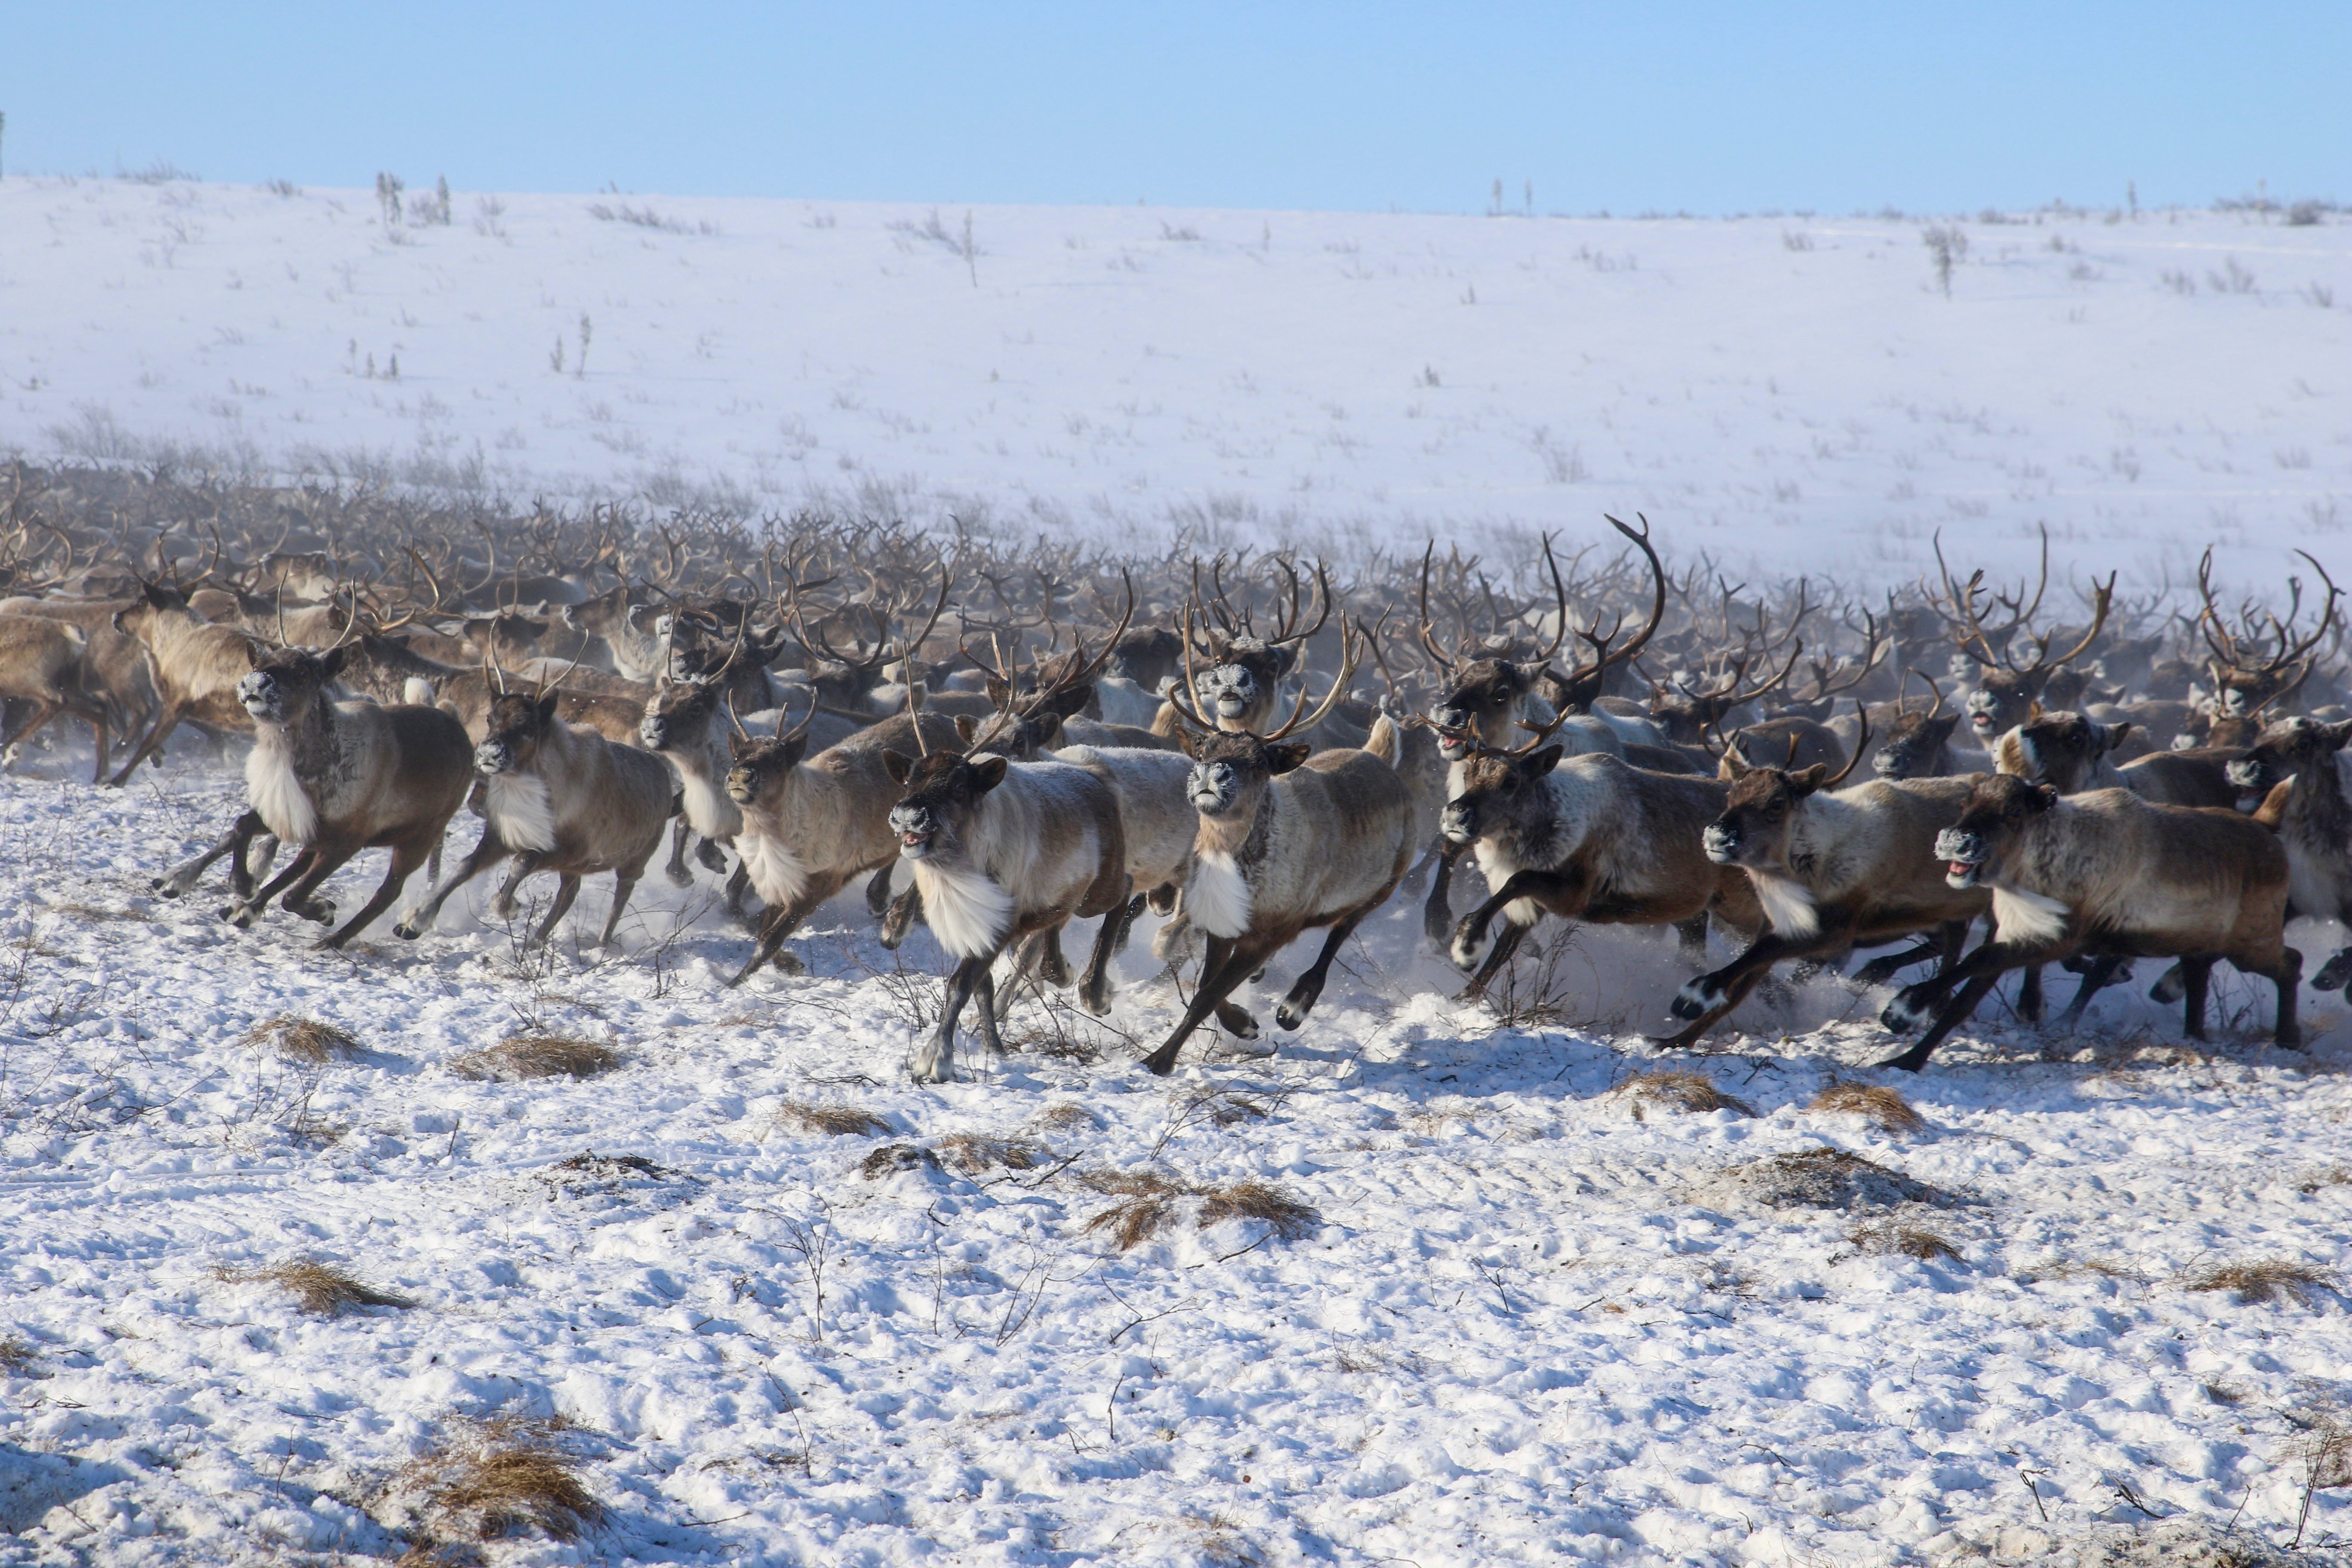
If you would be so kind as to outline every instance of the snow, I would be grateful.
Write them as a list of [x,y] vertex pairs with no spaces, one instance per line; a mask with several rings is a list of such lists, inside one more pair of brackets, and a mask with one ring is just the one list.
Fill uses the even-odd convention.
[[[1633,1035],[1671,991],[1670,943],[1589,931],[1565,963],[1595,1023],[1512,1026],[1448,1000],[1402,907],[1370,921],[1307,1026],[1268,1059],[1194,1058],[1165,1083],[1133,1065],[1177,1015],[1138,931],[1106,1026],[1023,1003],[1008,1035],[1103,1046],[1095,1062],[1032,1048],[929,1089],[904,1073],[947,962],[919,929],[895,966],[853,891],[813,921],[809,976],[722,988],[748,938],[714,913],[719,889],[640,886],[617,959],[593,952],[601,880],[548,954],[456,904],[414,945],[379,927],[337,955],[282,912],[244,935],[214,918],[217,879],[179,903],[149,897],[145,878],[215,830],[242,795],[235,766],[184,753],[121,794],[89,790],[68,755],[16,778],[0,846],[5,994],[0,1328],[30,1350],[0,1409],[0,1497],[23,1561],[199,1563],[286,1552],[393,1553],[376,1489],[455,1418],[499,1413],[567,1416],[609,1521],[583,1541],[497,1545],[496,1561],[1494,1563],[1570,1559],[1643,1564],[1927,1563],[1998,1540],[2068,1541],[2147,1508],[2285,1540],[2303,1500],[2299,1421],[2352,1395],[2352,1316],[2336,1295],[2263,1306],[2182,1289],[2184,1268],[2254,1258],[2352,1267],[2352,1094],[2341,1005],[2315,1003],[2310,1060],[2254,1044],[2255,987],[2217,982],[2218,1049],[2178,1050],[2177,1015],[2110,992],[2088,1038],[2052,1042],[1990,1019],[1903,1088],[1929,1123],[1906,1137],[1804,1105],[1885,1047],[1866,1005],[1823,984],[1748,1014],[1727,1055],[1664,1064]],[[1085,1176],[1146,1169],[1193,1189],[1260,1180],[1318,1211],[1299,1240],[1244,1219],[1198,1228],[1187,1198],[1160,1234],[1125,1254],[1087,1223],[1115,1202]],[[1776,1153],[1846,1149],[1935,1189],[1935,1202],[1852,1212],[1767,1206],[1726,1173]],[[492,1082],[460,1077],[453,1058],[530,1029],[595,1038],[624,1057],[606,1077]],[[217,1277],[310,1255],[417,1304],[310,1319],[271,1288]],[[1687,1115],[1612,1089],[1655,1065],[1693,1065],[1759,1112]],[[250,1026],[286,1012],[350,1029],[362,1054],[312,1067],[236,1043]],[[961,1133],[1043,1144],[1027,1170],[872,1154]],[[887,1120],[886,1136],[825,1137],[778,1117],[786,1100],[852,1106]],[[1931,1231],[1960,1256],[1925,1262],[1850,1239],[1886,1225]],[[2352,1503],[2321,1490],[2305,1539],[2346,1534]],[[1262,1013],[1310,948],[1244,994]]]
[[[396,1556],[383,1483],[466,1416],[562,1415],[609,1521],[580,1542],[493,1542],[495,1562],[1862,1564],[1976,1561],[2092,1544],[2155,1513],[2284,1543],[2299,1527],[2313,1426],[2352,1405],[2352,1313],[2335,1292],[2260,1305],[2184,1288],[2206,1266],[2266,1259],[2352,1270],[2352,1088],[2342,1002],[2306,994],[2307,1057],[2262,1046],[2267,986],[2217,975],[2213,1049],[2182,1047],[2177,1014],[2120,986],[2066,1039],[1987,1015],[1901,1088],[1929,1124],[1902,1136],[1806,1104],[1887,1049],[1870,998],[1818,981],[1752,1000],[1710,1057],[1666,1059],[1642,1040],[1685,975],[1664,941],[1588,930],[1552,965],[1570,1016],[1541,1020],[1465,1006],[1402,904],[1366,922],[1306,1026],[1265,1057],[1188,1055],[1172,1081],[1134,1065],[1180,1011],[1137,931],[1106,1022],[1022,1001],[1006,1026],[1021,1050],[939,1087],[907,1080],[947,963],[927,931],[884,953],[854,889],[793,941],[810,973],[724,988],[750,938],[719,911],[719,887],[639,886],[614,955],[591,950],[609,884],[596,878],[552,948],[530,952],[470,889],[414,944],[380,924],[339,954],[279,910],[245,934],[217,920],[218,873],[184,901],[154,899],[146,879],[216,835],[245,798],[239,762],[186,744],[122,793],[88,789],[73,737],[49,732],[0,814],[0,1561],[190,1563]],[[2352,231],[2238,213],[2042,214],[1978,222],[1947,300],[1912,219],[1591,220],[981,208],[971,258],[924,234],[929,208],[458,194],[455,224],[387,226],[367,194],[9,179],[0,188],[0,447],[103,460],[205,460],[529,497],[847,502],[1003,529],[1408,547],[1646,510],[1675,552],[1861,582],[1916,575],[1937,527],[1969,563],[2026,570],[2044,520],[2060,564],[2178,584],[2209,539],[2235,579],[2274,585],[2296,545],[2341,554]],[[1821,1146],[1865,1156],[1935,1195],[1880,1211],[1770,1207],[1741,1167]],[[530,1031],[608,1043],[623,1064],[585,1080],[469,1079],[460,1057]],[[324,1320],[236,1273],[306,1256],[415,1301]],[[1097,1178],[1143,1171],[1191,1193],[1131,1251],[1089,1223],[1118,1201]],[[1307,1235],[1202,1216],[1202,1192],[1255,1181],[1317,1211]],[[281,1013],[350,1029],[361,1054],[310,1066],[237,1042]],[[1694,1067],[1758,1111],[1685,1114],[1617,1087],[1659,1066]],[[824,1136],[781,1113],[804,1100],[878,1115],[888,1134]],[[958,1136],[1040,1144],[1039,1163],[958,1164]],[[2352,1534],[2347,1492],[2311,1494],[2305,1543]],[[1895,1228],[1931,1232],[1958,1254],[1922,1260],[1882,1245]],[[326,890],[349,909],[382,872],[370,854]],[[1262,1016],[1313,948],[1242,994]],[[2345,933],[2296,927],[2314,965]]]
[[[1675,552],[1712,551],[1728,570],[1826,571],[1851,584],[1916,576],[1938,528],[1968,561],[2010,575],[2032,566],[2037,523],[2048,523],[2062,568],[2121,569],[2126,584],[2185,583],[2205,542],[2225,546],[2224,576],[2273,591],[2297,545],[2326,552],[2352,522],[2352,225],[2289,225],[2278,212],[2028,213],[2000,221],[1802,216],[1633,221],[1089,207],[974,209],[966,259],[962,211],[858,203],[457,194],[451,224],[387,223],[372,193],[15,178],[0,186],[0,447],[108,458],[198,458],[561,500],[611,495],[784,510],[812,499],[1009,531],[1299,540],[1340,550],[1551,528],[1584,540],[1604,511],[1647,511]],[[1948,300],[1937,290],[1924,228],[1954,221],[1969,237]]]

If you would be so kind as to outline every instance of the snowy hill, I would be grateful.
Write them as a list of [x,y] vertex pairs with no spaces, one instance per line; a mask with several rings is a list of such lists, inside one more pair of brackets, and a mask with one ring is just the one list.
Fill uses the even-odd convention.
[[17,179],[0,184],[0,447],[119,459],[163,455],[551,498],[631,495],[783,509],[813,498],[1032,529],[1158,532],[1186,523],[1322,542],[1414,540],[1503,525],[1593,527],[1602,510],[1646,510],[1675,550],[1858,579],[1915,575],[1938,527],[1996,570],[2029,566],[2034,524],[2050,524],[2064,565],[2119,565],[2128,582],[2177,581],[2209,540],[2237,550],[2231,571],[2274,585],[2292,545],[2334,546],[2352,515],[2352,223],[2292,224],[2279,212],[2042,213],[1956,223],[1968,241],[1945,298],[1918,219],[1589,220],[1077,208],[926,208],[778,201],[456,195],[446,225],[406,212],[395,226],[372,193]]

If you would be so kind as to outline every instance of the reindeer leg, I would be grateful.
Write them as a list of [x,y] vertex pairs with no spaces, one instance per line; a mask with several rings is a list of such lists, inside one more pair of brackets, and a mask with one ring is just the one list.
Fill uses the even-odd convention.
[[1276,1010],[1276,1022],[1283,1029],[1295,1032],[1307,1020],[1328,979],[1328,972],[1339,951],[1365,917],[1387,900],[1396,887],[1395,882],[1381,889],[1377,895],[1331,924],[1325,943],[1314,963],[1301,974]]
[[640,879],[642,871],[640,867],[640,875],[635,876],[617,871],[611,907],[596,944],[600,949],[613,947],[617,924]]
[[2182,991],[2184,1001],[2184,1033],[2189,1039],[2200,1041],[2206,1040],[2206,1017],[2211,972],[2215,960],[2209,958],[2183,958],[2180,962],[2183,981]]
[[744,907],[744,896],[749,885],[748,865],[739,857],[725,884],[726,907],[730,916],[740,920],[749,920],[750,916]]
[[107,781],[108,787],[121,787],[139,764],[154,755],[181,720],[181,710],[176,703],[166,701],[159,705],[149,731],[122,767]]
[[1923,938],[1913,945],[1868,962],[1851,977],[1853,985],[1858,989],[1869,989],[1886,984],[1901,970],[1938,956],[1943,952],[1944,943],[1940,933]]
[[443,904],[456,890],[483,872],[509,853],[487,822],[479,841],[448,880],[431,892],[425,905],[403,915],[394,928],[396,936],[412,941],[430,927]]
[[235,858],[228,870],[232,895],[240,900],[249,898],[257,883],[268,878],[283,844],[278,837],[265,829],[257,835],[249,847]]
[[922,903],[919,889],[910,885],[903,893],[889,902],[882,920],[879,940],[886,949],[894,951],[900,946],[912,926],[922,915]]
[[1167,1040],[1143,1061],[1147,1070],[1163,1077],[1172,1070],[1183,1043],[1261,959],[1256,944],[1213,936],[1209,938],[1201,980],[1186,1012]]
[[1936,1049],[1961,1023],[1965,1022],[1999,981],[1999,970],[1969,978],[1918,1042],[1905,1051],[1874,1065],[1915,1072],[1920,1070]]
[[13,768],[20,756],[25,745],[33,735],[65,710],[62,704],[40,700],[37,705],[31,718],[9,736],[4,752],[0,752],[0,771]]
[[281,899],[281,907],[302,919],[324,925],[332,925],[336,910],[334,900],[318,896],[318,890],[328,879],[358,853],[358,847],[334,850],[314,846],[310,851],[311,869]]
[[797,928],[814,905],[804,900],[789,906],[770,909],[763,916],[759,936],[751,957],[725,984],[730,989],[738,987],[764,963],[773,962],[782,969],[788,955],[782,951],[782,943],[793,930]]
[[1408,899],[1417,899],[1422,897],[1425,889],[1427,879],[1438,859],[1437,848],[1433,844],[1410,869],[1401,884],[1401,889]]
[[1496,940],[1469,984],[1455,1000],[1467,1003],[1482,1002],[1493,979],[1510,961],[1532,927],[1523,927],[1507,921],[1503,931]]
[[356,934],[379,917],[396,900],[411,875],[426,858],[427,850],[419,839],[408,839],[394,846],[386,876],[368,902],[341,927],[315,944],[321,949],[340,949]]
[[1107,967],[1108,958],[1125,951],[1130,942],[1133,924],[1140,916],[1152,895],[1138,891],[1122,908],[1105,917],[1106,921],[1117,921],[1109,952],[1101,954],[1100,961]]
[[1433,944],[1443,947],[1447,942],[1453,924],[1449,901],[1450,885],[1456,862],[1468,847],[1442,838],[1434,851],[1437,862],[1423,912],[1424,935]]
[[2126,969],[2127,961],[2118,957],[2100,957],[2091,961],[2084,970],[2075,994],[2056,1023],[2061,1030],[2072,1030],[2078,1023],[2090,1002],[2099,991],[2114,984]]
[[894,859],[886,862],[874,872],[866,886],[866,894],[869,915],[880,921],[890,906],[890,889],[892,875],[898,861]]
[[1675,922],[1673,926],[1676,940],[1678,954],[1686,963],[1695,967],[1703,967],[1707,959],[1708,914],[1703,912],[1686,921]]
[[2274,1042],[2284,1049],[2302,1049],[2302,1037],[2296,1016],[2297,990],[2304,958],[2296,949],[2282,948],[2280,960],[2270,973],[2278,992]]
[[[1008,1051],[1002,1037],[998,986],[992,963],[982,971],[976,988],[978,1026],[985,1047],[992,1057],[1002,1057]],[[1017,964],[1004,988],[1004,1005],[1007,1010],[1024,971]]]
[[2038,1025],[2043,1019],[2044,1006],[2042,964],[2036,963],[2026,966],[2020,981],[2016,1006],[2021,1021]]
[[545,858],[543,852],[523,851],[514,857],[494,896],[493,908],[500,919],[510,921],[515,915],[520,886],[540,868]]
[[992,953],[963,959],[947,981],[940,1016],[932,1037],[917,1051],[911,1070],[915,1082],[952,1082],[956,1028],[960,1016],[982,981],[987,978],[997,954]]
[[1719,969],[1686,983],[1672,1001],[1669,1010],[1673,1016],[1692,1020],[1711,1013],[1718,1017],[1728,1009],[1731,988],[1751,973],[1768,971],[1773,963],[1837,946],[1844,941],[1843,933],[1825,931],[1805,939],[1790,938],[1767,929],[1742,953]]
[[[529,948],[543,947],[550,942],[559,924],[576,899],[583,879],[579,873],[560,873],[557,891],[542,921],[526,942]],[[517,876],[509,881],[520,881]]]
[[[151,879],[151,890],[163,898],[177,898],[184,895],[208,868],[226,856],[236,855],[236,869],[242,868],[243,851],[265,828],[258,815],[249,810],[244,812],[215,843],[200,855],[167,870],[164,874]],[[249,887],[242,891],[233,889],[233,894],[240,900],[250,892]]]
[[692,886],[693,879],[685,858],[687,842],[693,833],[689,825],[682,816],[673,823],[671,837],[671,856],[665,868],[665,875],[673,886],[682,889]]
[[1097,1016],[1108,1016],[1111,1008],[1112,986],[1108,968],[1112,955],[1125,948],[1132,922],[1143,906],[1144,895],[1138,893],[1123,904],[1103,915],[1079,993],[1080,1005]]
[[1025,967],[1033,969],[1038,976],[1058,988],[1067,989],[1071,984],[1070,967],[1061,947],[1061,926],[1055,925],[1039,932],[1033,942]]
[[1552,912],[1571,921],[1582,912],[1588,900],[1585,878],[1570,868],[1556,870],[1524,869],[1513,874],[1505,884],[1463,920],[1453,934],[1450,955],[1455,965],[1467,973],[1478,964],[1480,950],[1493,918],[1521,900],[1532,900],[1541,911]]
[[315,857],[313,849],[305,847],[282,873],[249,899],[223,909],[220,916],[241,930],[249,930],[275,897],[304,877],[310,869]]
[[94,786],[103,782],[110,759],[110,721],[106,710],[102,706],[90,709],[82,715],[91,728],[95,757],[92,783]]

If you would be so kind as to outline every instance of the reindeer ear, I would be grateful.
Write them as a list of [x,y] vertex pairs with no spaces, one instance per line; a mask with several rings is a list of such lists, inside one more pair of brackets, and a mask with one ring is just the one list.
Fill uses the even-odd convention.
[[2319,726],[2320,731],[2331,749],[2342,749],[2352,737],[2352,718],[2340,722]]
[[331,680],[337,679],[345,666],[349,652],[349,645],[338,645],[328,651],[321,658],[321,666],[325,678]]
[[1051,717],[1057,721],[1078,715],[1094,698],[1094,686],[1090,683],[1083,683],[1059,691],[1046,703],[1042,705],[1035,717]]
[[883,758],[885,768],[894,781],[903,788],[910,779],[916,761],[894,750],[886,750]]
[[969,750],[978,731],[978,723],[968,715],[955,715],[953,721],[958,733],[965,748]]
[[2136,726],[2131,721],[2117,721],[2105,727],[2105,743],[2104,750],[2111,752],[2118,747]]
[[1000,784],[1006,776],[1010,763],[1005,757],[993,753],[985,753],[970,763],[970,767],[973,779],[975,794],[983,794]]
[[1310,743],[1303,742],[1279,743],[1266,748],[1270,773],[1277,775],[1290,772],[1305,763],[1313,749]]
[[1012,689],[1006,682],[994,676],[989,676],[984,679],[983,690],[990,700],[999,710],[1007,707],[1013,696]]
[[1810,795],[1819,789],[1828,775],[1829,769],[1825,763],[1817,763],[1790,774],[1790,783],[1793,790],[1801,795]]
[[726,738],[729,745],[731,757],[739,761],[749,753],[755,742],[750,736],[730,732]]
[[2028,793],[2032,798],[2031,803],[2032,809],[2045,810],[2055,805],[2061,797],[2059,790],[2053,784],[2045,783],[2031,786]]
[[2039,723],[2044,717],[2044,710],[2038,700],[2030,704],[2027,723]]
[[559,700],[559,693],[551,690],[538,700],[538,709],[541,723],[544,726],[551,726],[556,721]]
[[1554,743],[1520,761],[1519,771],[1522,776],[1528,779],[1538,779],[1547,776],[1554,771],[1565,754],[1565,744]]
[[1288,674],[1297,663],[1299,649],[1294,645],[1286,645],[1274,650],[1274,675],[1277,679]]
[[796,767],[805,755],[811,743],[809,735],[804,732],[788,737],[783,743],[782,753],[785,767]]
[[1727,747],[1719,760],[1720,775],[1736,781],[1754,771],[1740,756],[1737,745]]
[[1189,727],[1180,722],[1174,733],[1180,750],[1187,756],[1197,762],[1199,758],[1196,741]]

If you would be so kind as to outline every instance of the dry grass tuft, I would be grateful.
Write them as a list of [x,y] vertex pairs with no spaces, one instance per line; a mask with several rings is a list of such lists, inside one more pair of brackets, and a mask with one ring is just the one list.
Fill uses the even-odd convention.
[[31,1342],[17,1335],[9,1335],[0,1338],[0,1375],[22,1377],[33,1375],[40,1353]]
[[1106,1233],[1120,1251],[1129,1250],[1157,1234],[1172,1219],[1181,1200],[1198,1199],[1197,1228],[1205,1229],[1228,1219],[1253,1220],[1266,1226],[1272,1238],[1291,1242],[1313,1234],[1322,1222],[1319,1212],[1266,1183],[1247,1181],[1206,1187],[1194,1187],[1153,1171],[1118,1172],[1097,1171],[1080,1177],[1081,1184],[1094,1191],[1118,1195],[1122,1199],[1091,1217],[1083,1228],[1089,1234]]
[[1762,1158],[1717,1173],[1708,1184],[1776,1208],[1890,1209],[1907,1203],[1946,1207],[1961,1200],[1901,1172],[1841,1150],[1822,1147]]
[[860,1174],[867,1180],[875,1180],[905,1172],[938,1168],[940,1162],[932,1152],[910,1143],[885,1144],[873,1150],[859,1164]]
[[484,1423],[466,1423],[452,1436],[413,1461],[395,1477],[387,1490],[411,1494],[420,1500],[423,1529],[437,1542],[494,1540],[535,1529],[558,1541],[572,1541],[604,1518],[605,1509],[576,1478],[581,1460],[552,1441],[562,1422],[503,1417]]
[[347,1273],[311,1258],[301,1258],[251,1270],[216,1269],[215,1277],[231,1283],[264,1283],[290,1293],[300,1311],[333,1319],[347,1310],[363,1307],[410,1308],[416,1304],[412,1299],[371,1288]]
[[835,1136],[883,1136],[892,1131],[888,1122],[873,1113],[849,1107],[789,1100],[779,1107],[775,1118],[777,1124],[796,1127],[803,1131]]
[[451,1058],[450,1070],[466,1079],[507,1081],[562,1076],[584,1079],[620,1066],[621,1057],[608,1046],[583,1039],[544,1034],[511,1037],[494,1047]]
[[349,1058],[362,1048],[355,1037],[338,1026],[289,1014],[279,1014],[252,1026],[240,1036],[237,1044],[249,1048],[273,1048],[287,1058],[313,1064],[322,1064]]
[[1088,1109],[1074,1102],[1064,1102],[1048,1107],[1034,1120],[1046,1128],[1066,1129],[1079,1127],[1100,1131],[1105,1125],[1102,1118]]
[[992,1168],[1025,1171],[1034,1169],[1053,1158],[1051,1152],[1036,1141],[1024,1137],[964,1132],[950,1134],[936,1141],[937,1154],[947,1163],[969,1175]]
[[1927,1126],[1925,1120],[1896,1089],[1889,1087],[1835,1080],[1822,1089],[1804,1108],[1810,1111],[1859,1114],[1888,1132],[1915,1133]]
[[1849,1232],[1846,1239],[1866,1253],[1906,1256],[1927,1263],[1942,1259],[1961,1260],[1958,1250],[1937,1234],[1922,1229],[1888,1224],[1860,1226]]
[[2238,1303],[2245,1305],[2273,1303],[2285,1297],[2308,1307],[2320,1292],[2338,1292],[2341,1281],[2333,1271],[2304,1264],[2279,1260],[2259,1260],[2215,1266],[2185,1273],[2177,1281],[2182,1289],[2194,1292],[2231,1291]]
[[2034,1267],[2020,1278],[2027,1282],[2043,1279],[2063,1280],[2087,1277],[2095,1277],[2126,1283],[2146,1284],[2148,1277],[2142,1271],[2130,1266],[2099,1258],[2057,1259]]
[[1689,1113],[1706,1113],[1727,1110],[1752,1118],[1756,1113],[1752,1106],[1734,1096],[1724,1093],[1706,1075],[1686,1070],[1664,1069],[1637,1075],[1622,1082],[1613,1092],[1627,1095],[1639,1101],[1667,1103]]

